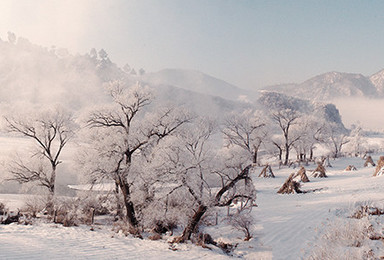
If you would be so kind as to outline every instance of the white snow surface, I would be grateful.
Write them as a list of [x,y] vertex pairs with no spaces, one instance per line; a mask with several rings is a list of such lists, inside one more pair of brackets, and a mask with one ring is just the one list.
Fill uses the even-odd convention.
[[[255,222],[252,228],[253,238],[247,242],[241,240],[243,233],[225,224],[218,226],[205,227],[204,232],[210,233],[214,239],[239,244],[233,256],[248,259],[305,259],[311,254],[313,247],[319,240],[323,232],[323,228],[328,224],[339,219],[338,211],[354,209],[359,202],[381,202],[383,194],[384,176],[373,177],[374,167],[363,168],[364,159],[358,158],[342,158],[331,162],[333,168],[327,168],[328,178],[311,178],[311,172],[315,169],[315,165],[306,166],[308,176],[311,182],[302,185],[302,190],[318,190],[313,193],[282,195],[276,193],[289,174],[299,169],[285,168],[281,169],[273,168],[276,178],[257,178],[257,174],[260,169],[255,172],[254,183],[258,192],[257,202],[258,207],[253,210],[253,215]],[[209,250],[190,244],[177,245],[177,251],[170,250],[169,245],[165,239],[158,241],[142,240],[117,234],[111,230],[111,226],[97,226],[94,231],[90,231],[90,227],[84,226],[67,228],[54,224],[39,223],[31,226],[17,225],[0,225],[0,259],[228,259],[232,257],[226,255],[216,248]],[[12,208],[21,207],[16,198],[22,199],[21,195],[10,195],[0,194],[0,201]],[[343,171],[347,165],[355,165],[358,170],[349,172]],[[376,161],[380,155],[372,157]]]

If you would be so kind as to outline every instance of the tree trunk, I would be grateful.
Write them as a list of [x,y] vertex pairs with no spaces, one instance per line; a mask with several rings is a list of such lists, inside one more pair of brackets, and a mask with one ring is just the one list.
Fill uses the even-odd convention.
[[123,215],[122,211],[121,206],[119,195],[119,186],[118,181],[115,181],[115,190],[114,194],[115,192],[116,202],[116,217],[122,217]]
[[129,185],[123,181],[120,180],[119,183],[120,188],[122,192],[124,200],[124,205],[126,209],[126,214],[127,220],[130,225],[135,228],[138,226],[138,222],[136,217],[134,208],[133,204],[130,200],[130,194]]
[[199,205],[198,209],[196,210],[194,215],[191,217],[180,238],[177,239],[179,243],[180,242],[184,242],[188,240],[190,240],[192,234],[195,230],[204,214],[205,214],[207,210],[207,206],[203,205]]
[[56,170],[56,166],[53,161],[52,163],[51,161],[52,170],[51,175],[49,181],[48,190],[49,192],[47,200],[46,209],[48,214],[52,216],[54,213],[54,200],[55,186]]
[[255,151],[253,155],[253,163],[256,164],[257,164],[257,151]]
[[48,215],[53,216],[54,212],[54,193],[50,190],[52,189],[49,189],[49,193],[47,199],[46,207],[47,213]]
[[278,146],[277,145],[279,152],[279,162],[282,162],[282,148],[281,148]]
[[289,147],[287,143],[285,146],[285,158],[284,165],[288,165],[289,155]]

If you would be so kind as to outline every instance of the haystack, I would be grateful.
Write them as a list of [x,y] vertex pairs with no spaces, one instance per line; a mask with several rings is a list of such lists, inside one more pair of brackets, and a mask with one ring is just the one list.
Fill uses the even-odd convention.
[[300,183],[293,180],[295,175],[295,173],[292,173],[287,179],[277,193],[282,194],[288,194],[299,193],[303,193],[300,189]]
[[367,156],[366,160],[364,164],[364,167],[375,166],[376,166],[371,156]]
[[318,163],[318,165],[316,169],[312,172],[312,176],[316,178],[325,178],[327,177],[325,167],[320,163]]
[[348,165],[345,170],[346,171],[355,171],[358,169],[353,165]]
[[376,171],[375,169],[375,174],[372,176],[379,176],[384,175],[384,156],[380,156],[378,163],[377,161]]
[[300,181],[306,183],[304,182],[308,182],[310,181],[307,176],[306,173],[306,171],[304,167],[302,166],[299,171],[295,174],[294,179],[299,178],[300,178]]
[[275,178],[275,177],[272,170],[270,165],[267,164],[263,169],[259,175],[258,177],[271,178]]

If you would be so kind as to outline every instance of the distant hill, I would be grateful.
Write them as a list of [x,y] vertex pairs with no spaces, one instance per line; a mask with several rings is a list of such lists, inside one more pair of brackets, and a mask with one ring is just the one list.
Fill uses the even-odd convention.
[[379,97],[384,97],[384,70],[382,70],[378,72],[369,77],[369,78],[371,82],[376,88]]
[[[156,96],[154,104],[172,104],[185,107],[200,115],[207,115],[220,120],[229,113],[258,107],[257,100],[259,93],[239,88],[231,84],[198,71],[175,69],[165,69],[158,72],[146,73],[141,69],[138,74],[128,67],[120,68],[109,59],[107,53],[103,50],[97,51],[93,49],[88,53],[81,55],[73,55],[64,49],[53,48],[45,48],[31,43],[23,37],[11,42],[0,40],[0,106],[18,104],[27,107],[34,104],[60,104],[75,110],[81,110],[86,107],[111,101],[105,91],[104,85],[112,81],[119,80],[128,86],[138,82],[149,85],[154,91]],[[334,72],[323,74],[308,80],[300,84],[289,84],[265,88],[290,96],[299,97],[299,101],[290,100],[297,105],[301,104],[303,113],[313,113],[314,105],[310,102],[301,100],[306,99],[322,101],[328,101],[338,97],[353,96],[363,96],[374,97],[384,95],[384,70],[368,78],[360,74],[354,74]],[[287,97],[268,95],[277,105],[282,100],[288,101]],[[337,110],[334,106],[328,105],[329,111]],[[264,106],[258,106],[262,109],[269,109]],[[336,114],[336,118],[338,121],[340,115]],[[263,98],[267,97],[264,92]]]
[[213,77],[198,71],[175,69],[165,69],[158,72],[144,74],[141,78],[142,81],[155,86],[173,86],[187,90],[209,95],[216,96],[226,99],[235,101],[247,99],[253,100],[257,93],[242,89],[237,87],[222,80]]
[[352,97],[370,97],[368,98],[384,97],[384,71],[379,75],[374,75],[370,78],[360,74],[333,72],[329,72],[314,77],[299,84],[287,84],[265,87],[264,90],[280,92],[292,96],[314,100],[327,100],[327,101],[339,98]]
[[185,107],[196,113],[221,118],[225,113],[243,109],[253,105],[246,102],[237,100],[239,96],[249,93],[230,84],[197,71],[173,70],[165,70],[155,73],[137,75],[120,68],[109,59],[107,54],[103,49],[98,52],[94,49],[83,55],[72,55],[64,49],[46,48],[33,44],[23,38],[18,38],[17,41],[11,42],[0,40],[0,106],[17,104],[26,107],[36,104],[42,105],[57,104],[76,110],[106,102],[111,102],[103,86],[111,81],[119,80],[128,85],[133,85],[138,81],[149,86],[154,89],[156,104],[174,104]]

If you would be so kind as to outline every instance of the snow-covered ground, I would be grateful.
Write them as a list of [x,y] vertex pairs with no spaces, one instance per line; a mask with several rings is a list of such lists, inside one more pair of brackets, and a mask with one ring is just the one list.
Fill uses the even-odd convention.
[[[316,179],[310,177],[310,170],[315,168],[314,164],[307,166],[307,173],[311,182],[303,184],[302,190],[320,190],[303,194],[280,195],[276,193],[288,175],[299,169],[285,168],[280,170],[274,169],[275,179],[258,178],[254,176],[254,183],[258,191],[257,206],[253,211],[255,223],[252,229],[253,239],[247,242],[241,241],[242,233],[228,226],[221,228],[210,227],[205,229],[215,239],[234,239],[239,244],[233,256],[248,259],[304,259],[311,255],[314,245],[318,244],[326,226],[339,219],[338,211],[352,209],[360,202],[374,203],[383,199],[384,192],[382,188],[384,184],[384,177],[372,177],[375,168],[363,168],[364,161],[360,158],[343,158],[335,161],[331,160],[332,168],[327,168],[328,178]],[[109,226],[95,228],[93,232],[86,226],[65,228],[60,225],[40,223],[32,226],[14,225],[0,225],[0,259],[182,259],[225,259],[230,258],[217,249],[210,250],[189,244],[176,246],[177,250],[173,251],[165,240],[158,241],[142,240],[114,233]],[[20,206],[21,195],[7,195],[1,194],[0,201],[15,209]],[[349,165],[357,166],[357,171],[347,172],[343,170]],[[379,155],[373,157],[376,162]]]
[[[271,248],[274,259],[300,259],[311,254],[312,246],[316,244],[322,232],[323,227],[337,217],[336,212],[339,209],[351,209],[360,202],[373,202],[383,200],[384,192],[382,188],[384,184],[384,178],[380,177],[372,177],[375,168],[363,168],[364,161],[360,158],[345,158],[335,161],[330,161],[333,167],[327,169],[328,178],[323,178],[317,179],[309,177],[311,182],[303,184],[302,189],[304,190],[323,189],[312,193],[288,195],[278,195],[276,193],[287,176],[295,170],[291,169],[284,169],[276,172],[276,179],[257,179],[255,183],[258,193],[257,203],[259,207],[255,211],[255,217],[257,221],[263,228],[262,233],[256,235],[264,245]],[[359,170],[348,172],[343,170],[349,165],[354,165]],[[307,166],[307,175],[315,168],[315,165]],[[373,160],[377,160],[376,156]]]

